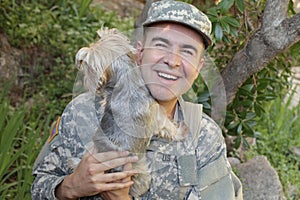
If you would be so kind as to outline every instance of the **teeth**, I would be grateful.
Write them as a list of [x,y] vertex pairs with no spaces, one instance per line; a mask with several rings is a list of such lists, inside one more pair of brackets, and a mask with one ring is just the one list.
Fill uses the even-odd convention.
[[177,79],[177,77],[167,74],[160,72],[158,72],[158,75],[161,77],[165,77],[163,78],[175,80]]

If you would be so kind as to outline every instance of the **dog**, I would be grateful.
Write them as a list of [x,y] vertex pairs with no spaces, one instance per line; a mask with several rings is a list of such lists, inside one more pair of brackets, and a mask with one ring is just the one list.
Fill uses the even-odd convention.
[[93,141],[98,152],[104,152],[114,150],[122,151],[126,150],[131,152],[132,154],[139,155],[139,161],[133,164],[133,168],[140,172],[132,177],[135,183],[130,189],[130,194],[135,197],[138,197],[145,193],[149,188],[151,180],[150,173],[145,158],[145,153],[152,136],[160,137],[177,141],[182,140],[186,134],[186,127],[184,123],[176,123],[168,118],[163,110],[151,95],[143,80],[140,70],[136,63],[136,50],[130,43],[129,39],[123,34],[116,29],[101,28],[97,32],[99,39],[88,47],[84,47],[79,50],[76,55],[76,65],[81,72],[82,70],[84,77],[84,85],[87,90],[99,96],[101,108],[103,109],[103,113],[98,130],[94,136]]

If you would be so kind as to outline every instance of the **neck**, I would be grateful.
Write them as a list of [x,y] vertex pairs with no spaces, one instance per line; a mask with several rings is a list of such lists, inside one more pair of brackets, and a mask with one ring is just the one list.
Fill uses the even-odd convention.
[[178,99],[173,99],[175,100],[167,101],[158,101],[159,105],[163,107],[165,111],[168,118],[173,119],[175,111],[177,100]]

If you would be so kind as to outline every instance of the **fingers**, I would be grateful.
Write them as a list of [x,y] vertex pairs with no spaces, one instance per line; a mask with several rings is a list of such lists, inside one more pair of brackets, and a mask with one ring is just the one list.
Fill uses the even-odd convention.
[[98,153],[94,152],[94,150],[91,152],[87,152],[85,155],[85,157],[92,157],[92,158],[94,161],[95,162],[101,163],[106,161],[109,160],[116,159],[114,158],[126,157],[130,154],[129,153],[128,151],[119,152],[121,151],[113,151]]
[[95,176],[94,179],[100,182],[107,183],[117,182],[124,183],[129,182],[131,181],[130,177],[138,173],[134,170],[132,170],[130,171],[116,172],[112,173],[108,173]]
[[[135,162],[139,161],[137,156],[128,156],[130,152],[124,151],[126,152],[109,151],[111,152],[106,152],[93,154],[89,152],[85,155],[83,159],[88,163],[92,164],[91,166],[90,164],[90,169],[92,172],[92,174],[98,173],[102,173],[108,170],[118,167],[123,166],[129,163]],[[126,168],[126,170],[132,169],[131,168],[129,164]]]
[[[128,171],[128,172],[132,171],[132,163],[127,163],[126,165],[125,163],[123,170],[124,172]],[[137,172],[138,171],[134,170],[136,173],[134,174],[131,175],[131,176],[127,176],[125,177],[121,180],[119,181],[122,182],[127,182],[131,180],[131,178],[132,175],[134,175],[137,173]]]
[[134,184],[133,180],[128,182],[123,183],[119,182],[114,182],[106,184],[101,185],[101,190],[104,191],[108,191],[117,190],[121,189],[128,188]]
[[117,158],[112,160],[106,161],[100,164],[99,167],[100,169],[100,167],[105,171],[121,166],[122,166],[128,163],[136,162],[138,161],[138,157],[136,156],[131,157]]
[[123,171],[128,171],[132,170],[132,163],[128,163],[124,165]]

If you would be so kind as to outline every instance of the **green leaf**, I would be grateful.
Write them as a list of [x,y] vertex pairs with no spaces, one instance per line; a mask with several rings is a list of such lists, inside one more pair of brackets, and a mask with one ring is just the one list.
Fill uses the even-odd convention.
[[240,122],[237,129],[237,133],[240,134],[242,131],[243,124],[241,123]]
[[239,11],[242,13],[243,13],[245,9],[245,5],[244,0],[235,0],[235,2]]
[[254,102],[251,100],[243,100],[242,102],[241,100],[241,105],[246,106],[252,106]]
[[209,103],[205,102],[202,103],[204,109],[211,109],[211,105]]
[[237,38],[238,36],[238,30],[235,28],[231,28],[231,32],[230,33],[233,37]]
[[223,16],[220,20],[220,22],[222,26],[222,27],[224,30],[225,31],[228,33],[230,33],[230,28],[229,24],[225,21],[223,20]]
[[260,116],[267,111],[265,111],[265,110],[260,104],[256,103],[255,102],[254,107],[255,113],[259,116]]
[[218,12],[216,7],[212,7],[214,8],[210,8],[208,9],[206,14],[209,16],[210,20],[212,20],[212,18],[215,19],[219,18],[218,17]]
[[229,16],[225,16],[221,19],[225,21],[223,22],[225,22],[234,27],[238,28],[240,25],[238,21],[234,18]]
[[244,122],[242,123],[244,128],[244,133],[248,136],[253,137],[254,135],[254,130],[246,123]]
[[248,149],[250,148],[250,146],[248,142],[245,138],[245,137],[240,138],[242,139],[242,142],[244,146]]
[[232,6],[234,2],[234,0],[222,0],[218,5],[219,9],[220,7],[221,9],[226,11],[229,10]]
[[223,35],[223,41],[227,43],[227,44],[231,43],[231,40],[225,35]]
[[248,120],[252,119],[256,117],[256,113],[254,112],[248,112],[246,115],[246,120]]
[[223,36],[223,31],[221,25],[218,23],[216,23],[215,26],[215,32],[214,30],[215,38],[220,41],[221,41]]
[[241,88],[249,92],[251,92],[254,86],[254,84],[249,84],[245,85]]
[[265,90],[269,85],[269,82],[263,81],[261,81],[259,80],[257,88],[258,92],[259,91]]
[[234,143],[234,145],[235,149],[238,149],[241,143],[241,136],[239,135],[235,138]]
[[227,127],[227,129],[232,129],[238,126],[240,122],[238,121],[232,121]]

